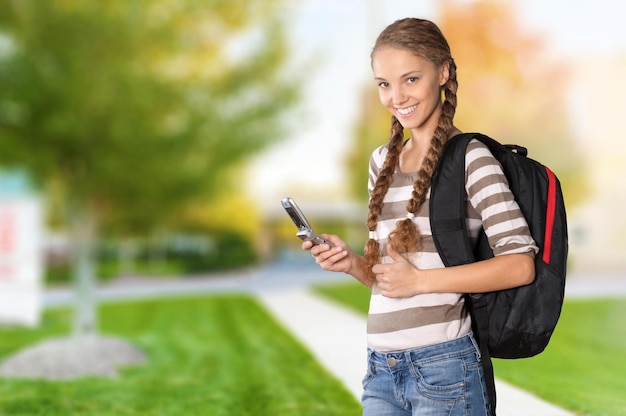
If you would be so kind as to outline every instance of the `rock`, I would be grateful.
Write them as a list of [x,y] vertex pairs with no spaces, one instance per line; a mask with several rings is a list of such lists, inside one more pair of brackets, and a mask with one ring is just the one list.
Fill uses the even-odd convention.
[[145,354],[126,341],[115,338],[94,335],[90,336],[60,338],[48,340],[27,348],[5,359],[0,365],[0,377],[27,378],[37,378],[53,380],[66,380],[89,376],[116,377],[118,368],[129,365],[137,365],[146,362]]

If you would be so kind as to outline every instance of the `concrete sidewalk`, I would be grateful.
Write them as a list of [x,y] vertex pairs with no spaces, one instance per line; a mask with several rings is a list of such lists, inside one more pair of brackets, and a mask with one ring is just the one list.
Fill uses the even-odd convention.
[[[302,287],[283,290],[261,291],[257,292],[257,296],[264,305],[298,340],[304,344],[326,369],[345,385],[348,389],[359,401],[362,392],[361,381],[365,373],[366,363],[366,322],[363,316],[314,294],[307,289]],[[574,414],[566,411],[499,380],[496,380],[498,402],[497,409],[497,416],[573,416]]]

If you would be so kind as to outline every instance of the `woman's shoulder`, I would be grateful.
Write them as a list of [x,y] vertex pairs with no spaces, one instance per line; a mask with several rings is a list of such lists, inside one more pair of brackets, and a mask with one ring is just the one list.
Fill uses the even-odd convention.
[[480,156],[493,155],[488,145],[484,143],[480,140],[476,138],[476,135],[483,135],[478,132],[474,132],[470,133],[464,132],[455,127],[451,132],[448,140],[452,140],[456,138],[461,139],[470,135],[470,139],[467,145],[466,150],[466,154],[474,153]]
[[388,147],[388,143],[381,145],[373,150],[370,157],[372,161],[379,165],[384,161],[387,155],[389,149]]
[[496,160],[495,157],[487,145],[481,141],[477,139],[473,138],[469,142],[466,149],[466,166],[468,162],[474,161],[478,159],[485,158]]
[[504,174],[502,166],[498,160],[494,155],[488,145],[477,139],[471,139],[467,145],[465,156],[465,164],[466,186],[472,186],[479,182],[485,184],[502,183],[508,186],[508,182]]

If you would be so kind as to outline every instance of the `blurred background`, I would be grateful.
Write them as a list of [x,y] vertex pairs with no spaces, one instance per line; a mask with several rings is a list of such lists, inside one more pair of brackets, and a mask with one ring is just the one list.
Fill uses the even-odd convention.
[[[23,304],[22,321],[37,323],[38,303],[22,293],[73,282],[87,299],[96,283],[127,276],[189,276],[283,261],[298,255],[297,231],[278,203],[283,196],[293,196],[318,232],[339,233],[358,251],[366,239],[367,164],[370,151],[387,140],[389,117],[379,103],[368,57],[377,34],[393,20],[409,16],[434,19],[448,39],[458,67],[459,99],[456,124],[462,131],[480,131],[502,141],[528,147],[530,156],[551,167],[563,184],[570,229],[570,275],[585,277],[622,275],[626,268],[625,174],[626,147],[620,122],[625,115],[626,31],[621,21],[625,6],[615,1],[465,0],[376,1],[326,0],[193,1],[189,0],[34,1],[3,0],[0,15],[0,298],[9,311]],[[10,311],[4,320],[17,320]]]
[[[570,241],[568,280],[577,291],[566,304],[550,350],[533,360],[498,360],[496,373],[505,380],[581,414],[624,414],[624,303],[626,235],[626,145],[621,122],[625,118],[626,28],[622,22],[626,6],[613,0],[145,0],[0,0],[0,358],[0,411],[9,414],[41,413],[42,406],[60,414],[195,414],[217,414],[360,414],[360,405],[327,374],[274,322],[255,296],[238,296],[235,291],[318,285],[334,273],[321,273],[295,236],[296,229],[279,202],[285,195],[296,199],[316,231],[339,234],[358,252],[366,240],[367,166],[371,150],[387,141],[390,117],[380,105],[370,66],[370,51],[379,32],[396,19],[412,16],[435,20],[448,39],[458,68],[459,92],[455,124],[463,131],[480,131],[500,141],[528,147],[530,156],[549,166],[561,180],[567,209]],[[128,369],[113,380],[91,377],[71,383],[9,380],[11,364],[25,360],[20,370],[47,370],[65,375],[65,353],[78,370],[92,374],[90,364],[144,351],[149,364]],[[366,314],[369,295],[361,285],[316,289]],[[107,351],[111,334],[128,344],[120,351],[75,353],[88,342]],[[71,333],[69,348],[56,349],[54,336]],[[619,298],[575,301],[594,293]],[[222,290],[231,291],[224,296],[196,296],[201,292]],[[290,300],[294,312],[315,313]],[[109,302],[155,296],[144,302]],[[40,360],[21,353],[39,350]],[[165,299],[183,292],[194,296]]]

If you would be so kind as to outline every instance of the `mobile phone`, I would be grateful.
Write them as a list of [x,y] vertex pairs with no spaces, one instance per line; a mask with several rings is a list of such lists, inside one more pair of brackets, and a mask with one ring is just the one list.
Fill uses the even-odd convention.
[[312,228],[305,216],[293,199],[289,197],[286,197],[281,200],[281,204],[288,214],[298,229],[296,236],[305,241],[311,241],[315,244],[326,244],[331,247],[335,247],[332,243],[316,234],[312,229]]

